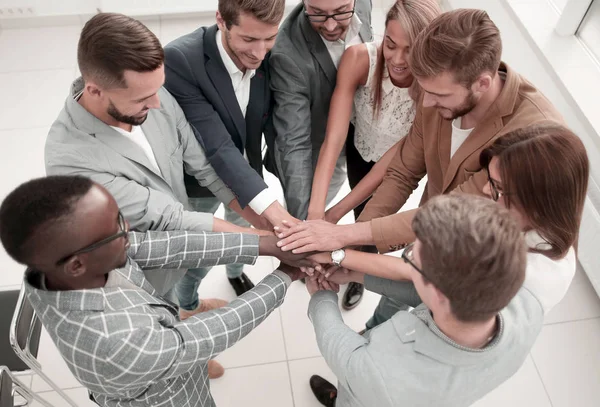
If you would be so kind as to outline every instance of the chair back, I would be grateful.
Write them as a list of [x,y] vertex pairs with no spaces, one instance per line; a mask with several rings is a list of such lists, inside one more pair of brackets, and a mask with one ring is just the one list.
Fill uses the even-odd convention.
[[35,373],[66,401],[69,406],[77,407],[77,404],[43,371],[40,363],[38,362],[37,357],[41,332],[41,322],[37,317],[33,308],[25,293],[25,286],[22,285],[16,304],[15,309],[10,328],[10,343],[12,348],[18,357]]
[[14,308],[14,312],[10,329],[10,343],[17,356],[31,368],[32,363],[38,366],[37,358],[41,333],[41,323],[37,317],[33,308],[30,302],[26,297],[24,287],[20,291]]
[[0,372],[0,407],[14,407],[13,388],[13,384],[12,379],[6,371],[3,368]]
[[[16,313],[17,306],[21,307],[20,302],[20,290],[10,290],[6,291],[0,291],[0,323],[0,332],[10,332],[10,334],[0,335],[0,365],[5,366],[13,372],[21,372],[30,370],[30,367],[18,355],[12,347],[12,330],[13,318]],[[41,331],[41,325],[39,322],[30,329],[31,323],[34,320],[32,311],[28,318],[21,318],[20,325],[21,324],[19,337],[24,349],[29,342],[29,351],[33,357],[37,357],[38,350]],[[25,326],[26,319],[29,319],[29,327]],[[32,305],[28,304],[30,309]]]

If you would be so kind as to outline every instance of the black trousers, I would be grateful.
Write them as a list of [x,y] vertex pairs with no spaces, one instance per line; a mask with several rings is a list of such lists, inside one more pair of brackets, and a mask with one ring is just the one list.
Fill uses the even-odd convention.
[[[364,160],[356,148],[354,142],[355,129],[354,125],[350,124],[346,145],[347,173],[350,187],[352,189],[365,177],[375,164],[372,160],[368,162]],[[366,205],[369,199],[368,199],[354,209],[355,220],[358,218]]]

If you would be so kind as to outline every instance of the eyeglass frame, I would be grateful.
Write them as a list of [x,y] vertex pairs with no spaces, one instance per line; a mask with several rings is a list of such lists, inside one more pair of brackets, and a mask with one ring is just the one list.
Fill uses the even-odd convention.
[[428,279],[425,275],[422,269],[417,266],[414,262],[414,258],[412,255],[413,250],[414,246],[414,243],[411,243],[406,246],[405,247],[401,255],[401,257],[405,263],[409,264],[411,266],[423,276],[423,277]]
[[487,176],[489,184],[490,184],[491,198],[493,201],[498,202],[498,201],[501,197],[511,195],[497,188],[496,181],[491,176],[489,168],[489,164],[486,168]]
[[[356,0],[354,2],[352,10],[326,15],[328,14],[309,14],[305,8],[304,13],[305,15],[310,22],[323,23],[327,22],[330,18],[337,22],[344,21],[348,20],[352,18],[356,12]],[[343,15],[345,14],[351,14],[347,18],[337,19],[336,16]],[[326,18],[321,21],[315,21],[314,19],[315,17],[320,18]]]
[[66,256],[57,261],[56,265],[61,265],[67,262],[71,258],[77,255],[88,253],[97,249],[115,240],[126,236],[129,232],[129,228],[127,223],[121,211],[119,211],[118,215],[118,219],[119,231],[112,235],[97,242],[93,243]]

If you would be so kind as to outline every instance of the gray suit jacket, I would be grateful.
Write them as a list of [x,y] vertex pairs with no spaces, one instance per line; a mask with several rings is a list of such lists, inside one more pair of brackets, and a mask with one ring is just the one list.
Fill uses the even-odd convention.
[[[543,309],[537,298],[527,288],[522,288],[509,304],[498,316],[499,330],[494,338],[484,349],[468,349],[452,341],[437,327],[428,308],[423,303],[410,312],[400,311],[388,321],[361,336],[344,324],[335,293],[322,291],[313,295],[309,307],[309,316],[314,326],[320,350],[329,366],[338,378],[338,396],[335,407],[388,407],[400,406],[423,407],[468,407],[516,373],[525,360],[543,325]],[[368,289],[375,291],[380,287],[385,294],[394,285],[407,296],[411,288],[400,284],[364,280]]]
[[[189,207],[183,176],[184,170],[196,178],[201,185],[206,186],[223,202],[228,203],[235,198],[206,159],[204,152],[196,139],[193,128],[188,124],[181,109],[171,95],[164,89],[160,89],[161,108],[150,110],[146,121],[141,126],[153,150],[160,172],[156,171],[141,148],[84,109],[74,98],[83,90],[83,81],[80,77],[73,85],[64,107],[51,128],[46,141],[45,152],[46,171],[48,175],[79,175],[87,177],[104,186],[115,198],[124,216],[131,223],[131,228],[142,231],[151,230],[212,230],[213,215],[185,210]],[[153,283],[162,295],[186,272],[182,270],[168,274],[162,273]]]
[[[269,88],[268,57],[257,70],[251,81],[250,98],[245,118],[242,113],[233,88],[230,76],[223,63],[216,44],[217,25],[209,27],[202,27],[191,33],[174,40],[165,47],[165,67],[166,79],[165,86],[178,102],[190,123],[198,132],[199,139],[211,164],[236,195],[241,205],[245,206],[267,186],[261,177],[263,161],[261,148],[262,136],[270,120],[271,102],[271,92]],[[186,177],[186,187],[190,197],[212,196],[190,177]],[[247,162],[243,155],[245,151],[249,160]],[[272,141],[268,139],[266,145],[272,145]],[[264,133],[268,137],[273,131]]]
[[166,407],[211,407],[215,405],[210,392],[207,362],[248,334],[282,303],[291,279],[279,270],[270,274],[252,289],[222,308],[198,314],[184,321],[179,321],[177,308],[158,297],[144,275],[148,269],[181,267],[192,268],[234,263],[253,264],[258,254],[258,237],[250,234],[165,232],[131,233],[127,264],[123,268],[112,271],[129,280],[134,287],[117,287],[67,291],[44,291],[42,282],[43,275],[35,270],[27,270],[24,283],[26,295],[75,378],[91,392],[99,405],[109,407],[161,406]]
[[[282,25],[270,57],[271,87],[274,96],[273,123],[275,130],[275,158],[280,173],[278,175],[282,183],[289,212],[298,219],[305,219],[307,215],[314,170],[325,135],[330,102],[336,83],[337,70],[321,37],[311,26],[304,13],[303,3],[293,9]],[[360,35],[364,43],[372,40],[371,17],[371,0],[356,0],[356,13],[362,23]]]

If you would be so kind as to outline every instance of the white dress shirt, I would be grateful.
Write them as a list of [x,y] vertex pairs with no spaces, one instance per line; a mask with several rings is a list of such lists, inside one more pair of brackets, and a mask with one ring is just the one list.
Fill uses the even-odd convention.
[[[217,46],[225,67],[228,72],[232,82],[233,88],[243,116],[245,117],[250,96],[251,84],[251,80],[255,75],[256,71],[247,69],[245,73],[240,70],[224,48],[222,41],[222,32],[219,30],[216,35]],[[260,215],[273,203],[278,199],[270,188],[266,188],[249,202],[250,208]],[[247,159],[246,151],[243,156]]]
[[345,50],[350,46],[362,43],[362,40],[359,34],[362,24],[362,23],[356,13],[352,16],[352,20],[344,39],[340,39],[332,42],[327,40],[321,36],[322,39],[327,49],[336,68],[338,68],[342,56]]
[[121,128],[113,126],[109,126],[118,132],[125,137],[132,141],[140,147],[143,151],[157,172],[162,175],[151,146],[148,141],[147,138],[142,129],[141,126],[132,126],[131,133]]

